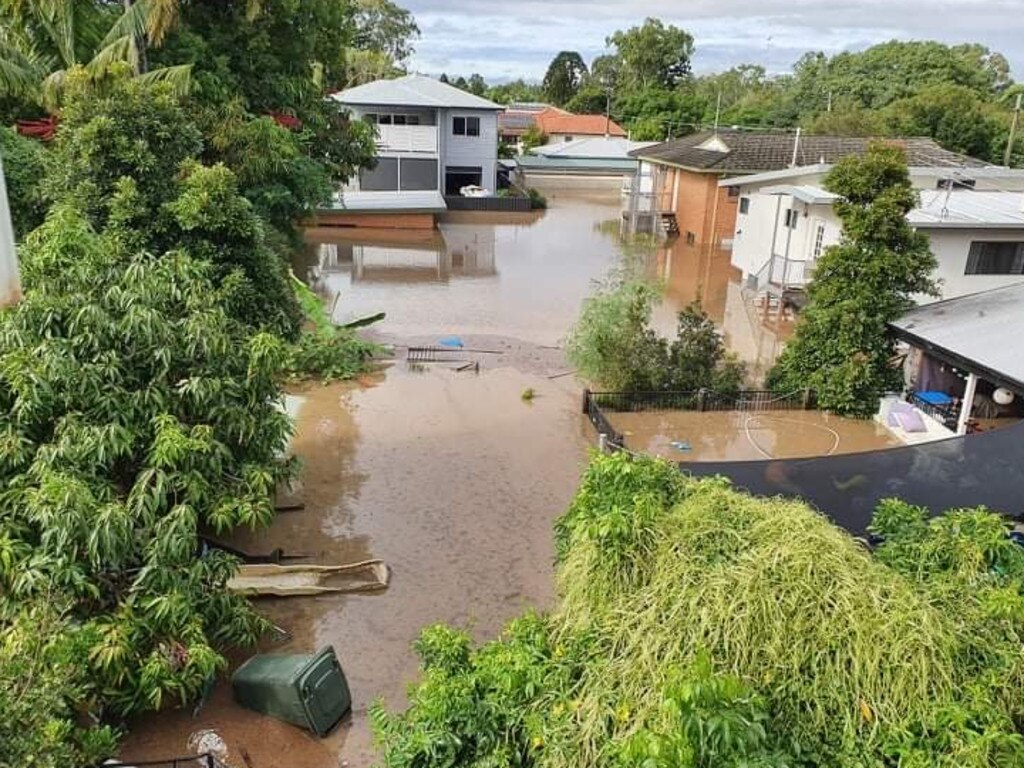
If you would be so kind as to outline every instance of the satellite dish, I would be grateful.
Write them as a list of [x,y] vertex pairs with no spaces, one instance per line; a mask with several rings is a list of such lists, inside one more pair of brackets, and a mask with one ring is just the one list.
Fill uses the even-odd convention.
[[1009,389],[1000,387],[993,392],[993,398],[994,402],[1000,405],[1008,405],[1014,402],[1015,398],[1015,393]]

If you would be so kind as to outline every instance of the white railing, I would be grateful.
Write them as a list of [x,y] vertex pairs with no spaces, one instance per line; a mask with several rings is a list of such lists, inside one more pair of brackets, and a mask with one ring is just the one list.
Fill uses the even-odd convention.
[[436,126],[411,126],[377,125],[377,147],[378,151],[425,153],[437,154],[438,150],[438,134]]
[[813,262],[803,259],[787,259],[783,256],[774,253],[752,277],[753,288],[758,291],[765,289],[804,287],[810,281],[813,270]]

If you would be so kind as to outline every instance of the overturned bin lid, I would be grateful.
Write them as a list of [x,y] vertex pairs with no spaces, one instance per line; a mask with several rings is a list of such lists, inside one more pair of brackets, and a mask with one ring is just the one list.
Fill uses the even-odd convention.
[[307,729],[322,737],[331,731],[351,708],[351,697],[347,682],[333,647],[329,646],[313,654],[260,654],[252,657],[239,667],[232,676],[232,686],[236,701],[247,708],[266,714]]

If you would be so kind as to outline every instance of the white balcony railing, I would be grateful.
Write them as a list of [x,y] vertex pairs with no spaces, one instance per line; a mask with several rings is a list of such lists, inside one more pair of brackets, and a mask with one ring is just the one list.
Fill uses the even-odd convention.
[[403,152],[436,154],[438,150],[438,135],[436,126],[412,126],[376,125],[378,137],[376,142],[378,151],[385,152]]

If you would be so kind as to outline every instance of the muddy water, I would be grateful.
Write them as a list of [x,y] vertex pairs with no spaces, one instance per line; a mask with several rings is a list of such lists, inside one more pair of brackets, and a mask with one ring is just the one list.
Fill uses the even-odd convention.
[[[368,704],[379,697],[393,707],[402,705],[406,687],[417,675],[411,644],[422,627],[441,620],[469,627],[478,638],[491,637],[525,605],[544,606],[552,597],[552,522],[570,500],[594,434],[579,412],[579,387],[558,349],[594,281],[628,258],[665,284],[667,296],[654,321],[663,332],[674,327],[674,312],[699,297],[728,340],[753,365],[770,357],[778,336],[751,316],[726,255],[684,245],[624,244],[617,236],[618,200],[555,195],[548,212],[489,220],[475,215],[449,216],[437,233],[391,233],[311,232],[308,259],[296,269],[337,302],[333,313],[339,322],[385,310],[387,319],[371,331],[379,339],[397,344],[435,344],[441,335],[459,333],[470,348],[499,353],[474,355],[482,370],[460,373],[437,363],[413,369],[402,361],[360,383],[303,390],[293,449],[306,463],[301,483],[293,491],[305,508],[281,514],[267,531],[238,533],[231,543],[247,551],[266,552],[278,547],[327,564],[381,557],[394,570],[390,588],[381,594],[258,601],[258,608],[292,635],[286,643],[265,642],[261,650],[312,651],[329,643],[337,649],[354,694],[354,714],[335,734],[322,741],[233,705],[225,677],[198,717],[174,710],[134,722],[122,757],[139,760],[186,754],[188,735],[201,728],[214,728],[230,747],[232,766],[370,766],[374,760],[366,718]],[[519,397],[529,387],[539,396],[529,404]]]
[[633,450],[661,456],[676,461],[741,461],[771,458],[793,458],[860,452],[902,445],[885,428],[871,420],[848,419],[815,411],[778,411],[774,412],[681,412],[607,413],[614,427],[626,436],[627,445]]
[[[367,382],[306,389],[293,450],[306,462],[303,480],[293,491],[306,508],[281,514],[271,529],[237,536],[232,543],[248,551],[265,552],[279,546],[290,552],[313,554],[315,562],[343,562],[374,557],[384,559],[392,569],[392,583],[386,592],[363,595],[257,601],[258,609],[294,636],[289,642],[264,649],[303,652],[331,644],[337,650],[354,695],[354,714],[339,731],[320,743],[297,730],[245,712],[231,703],[226,682],[196,720],[178,712],[139,722],[123,753],[130,759],[184,753],[188,735],[200,727],[214,727],[239,758],[244,747],[254,767],[370,765],[373,760],[365,708],[379,696],[391,706],[400,706],[417,667],[410,647],[421,627],[441,620],[470,628],[478,638],[493,637],[505,622],[528,605],[543,606],[552,599],[552,521],[572,497],[590,437],[578,412],[578,389],[570,377],[551,380],[541,373],[494,366],[488,358],[480,372],[457,372],[441,364],[415,370],[400,362]],[[546,366],[541,354],[528,359],[538,371]],[[525,403],[520,394],[531,387],[538,396]],[[494,339],[473,342],[500,348]]]

